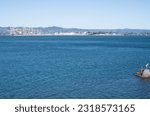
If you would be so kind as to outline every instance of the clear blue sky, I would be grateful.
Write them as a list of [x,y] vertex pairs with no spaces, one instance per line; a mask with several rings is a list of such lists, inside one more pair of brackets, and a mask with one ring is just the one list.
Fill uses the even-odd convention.
[[50,26],[73,27],[82,28],[99,28],[106,29],[123,28],[131,28],[150,29],[150,0],[0,0],[0,26],[41,26],[45,27]]

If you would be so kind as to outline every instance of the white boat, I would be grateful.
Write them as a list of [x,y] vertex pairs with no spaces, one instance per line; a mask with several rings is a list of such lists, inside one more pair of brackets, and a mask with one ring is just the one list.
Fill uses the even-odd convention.
[[148,69],[148,65],[150,64],[146,64],[145,67],[140,69],[140,71],[138,71],[135,75],[142,78],[150,78],[150,69]]

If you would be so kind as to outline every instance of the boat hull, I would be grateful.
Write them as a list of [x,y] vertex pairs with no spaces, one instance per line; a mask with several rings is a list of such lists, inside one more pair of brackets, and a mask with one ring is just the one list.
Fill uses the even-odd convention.
[[150,71],[147,69],[146,68],[141,76],[141,73],[139,72],[138,71],[135,75],[141,78],[150,78]]

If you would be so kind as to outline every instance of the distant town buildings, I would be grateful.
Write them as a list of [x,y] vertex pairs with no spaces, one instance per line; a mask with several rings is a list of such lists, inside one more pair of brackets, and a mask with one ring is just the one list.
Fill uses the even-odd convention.
[[[41,35],[42,34],[40,30],[35,28],[27,27],[11,27],[10,30],[10,35],[15,35],[13,36],[17,35],[15,36],[19,35],[17,36],[21,35],[23,36],[36,35]],[[44,33],[43,32],[43,34],[44,34]]]

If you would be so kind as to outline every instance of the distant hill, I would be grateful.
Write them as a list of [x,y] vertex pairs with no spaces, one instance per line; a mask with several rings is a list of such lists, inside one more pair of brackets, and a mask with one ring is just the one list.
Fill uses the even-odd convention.
[[57,34],[55,33],[59,34],[63,34],[62,33],[66,34],[70,33],[79,34],[79,35],[81,34],[85,34],[85,33],[89,35],[103,35],[101,34],[106,35],[116,34],[123,35],[150,35],[150,30],[142,29],[88,29],[72,28],[65,28],[54,26],[50,27],[0,27],[0,36],[9,35],[44,35]]
[[0,36],[5,35],[9,35],[10,34],[10,30],[9,27],[0,27]]

